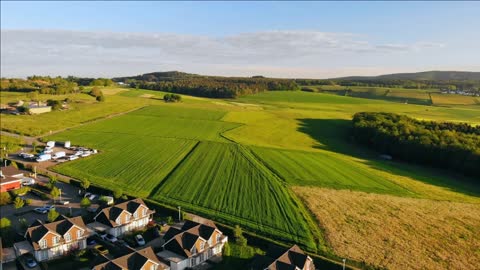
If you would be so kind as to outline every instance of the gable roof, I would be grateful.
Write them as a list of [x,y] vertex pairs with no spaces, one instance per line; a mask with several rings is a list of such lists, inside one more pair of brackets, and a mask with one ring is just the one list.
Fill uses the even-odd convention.
[[165,249],[173,252],[179,255],[186,257],[191,257],[192,255],[191,250],[199,238],[200,239],[206,242],[212,235],[215,230],[221,233],[216,226],[212,221],[208,221],[204,223],[199,223],[191,221],[186,221],[180,230],[171,226],[164,236],[165,243],[163,246]]
[[152,248],[148,247],[137,251],[131,248],[131,252],[125,255],[109,260],[108,259],[101,263],[93,267],[94,270],[121,270],[125,269],[132,270],[139,270],[149,261],[161,267],[157,269],[166,269],[165,265],[161,264],[157,258]]
[[45,237],[48,233],[52,233],[62,237],[67,232],[74,226],[78,227],[83,230],[87,230],[85,225],[81,216],[69,218],[63,216],[55,222],[44,224],[40,221],[36,221],[27,229],[26,234],[26,238],[32,245],[35,251],[40,249],[39,241]]
[[5,176],[15,176],[19,175],[24,176],[22,175],[26,172],[21,170],[20,170],[11,165],[10,165],[6,167],[0,167],[1,174]]
[[296,244],[290,248],[285,248],[277,246],[270,246],[265,255],[256,259],[253,264],[255,269],[283,270],[294,270],[298,268],[303,269],[309,258]]
[[148,209],[143,200],[139,198],[137,198],[128,201],[111,206],[112,207],[103,208],[94,218],[96,221],[111,227],[116,227],[120,225],[116,223],[116,220],[124,210],[131,215],[142,205]]

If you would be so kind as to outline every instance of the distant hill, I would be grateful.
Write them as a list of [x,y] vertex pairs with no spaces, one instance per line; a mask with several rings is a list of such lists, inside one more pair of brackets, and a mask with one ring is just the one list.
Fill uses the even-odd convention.
[[424,81],[480,81],[480,72],[453,71],[425,71],[427,72],[408,73],[404,73],[390,74],[375,76],[352,76],[346,77],[334,78],[334,80],[353,80],[357,81],[366,80],[401,80]]
[[165,72],[156,72],[148,73],[140,75],[127,77],[123,77],[113,78],[114,81],[137,80],[148,82],[169,81],[173,81],[182,79],[186,79],[196,77],[201,77],[200,75],[187,73],[178,71],[167,71]]

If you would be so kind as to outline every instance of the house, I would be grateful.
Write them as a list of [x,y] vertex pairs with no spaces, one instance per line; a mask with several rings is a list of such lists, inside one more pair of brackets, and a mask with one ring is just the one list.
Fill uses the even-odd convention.
[[277,270],[281,269],[304,270],[314,270],[315,268],[312,258],[304,253],[296,244],[290,248],[285,248],[277,246],[271,245],[264,256],[260,256],[255,259],[252,264],[251,270]]
[[126,255],[120,256],[114,259],[109,259],[103,256],[99,258],[101,261],[96,263],[92,270],[108,270],[112,269],[125,270],[169,270],[170,268],[164,264],[159,261],[151,247],[149,247],[139,250],[129,249],[129,251]]
[[104,231],[117,237],[131,231],[142,229],[152,220],[152,216],[155,211],[149,209],[142,199],[139,198],[131,200],[102,209],[94,218],[95,222],[96,223],[91,225],[97,230]]
[[40,114],[42,113],[51,112],[52,107],[50,106],[31,106],[30,108],[29,106],[28,112],[31,114]]
[[58,220],[54,222],[45,224],[38,220],[27,229],[25,236],[27,242],[31,245],[31,249],[37,261],[44,261],[53,259],[67,254],[72,251],[87,248],[86,240],[89,234],[81,216],[70,218],[60,216]]
[[24,176],[24,171],[22,171],[13,166],[8,166],[6,167],[1,167],[0,170],[0,192],[5,192],[11,190],[17,189],[21,187],[23,182],[28,180],[29,183],[32,179]]
[[199,223],[192,221],[186,221],[180,230],[171,226],[164,236],[165,243],[163,246],[163,251],[156,254],[163,260],[169,263],[172,270],[182,270],[190,267],[194,267],[204,262],[210,258],[217,255],[221,255],[224,244],[228,241],[228,237],[223,235],[223,234],[212,221],[207,220],[203,223]]

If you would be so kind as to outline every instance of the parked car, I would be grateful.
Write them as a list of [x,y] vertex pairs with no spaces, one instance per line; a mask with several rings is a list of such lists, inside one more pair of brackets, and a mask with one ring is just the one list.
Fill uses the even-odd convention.
[[53,210],[51,209],[55,210],[55,206],[53,205],[46,205],[42,208],[44,208],[48,211]]
[[41,207],[39,208],[35,208],[34,211],[41,214],[45,214],[50,210],[45,209],[47,208]]
[[88,237],[87,240],[87,245],[90,246],[96,245],[97,243],[95,239],[91,237]]
[[74,155],[72,155],[68,157],[69,162],[70,161],[78,159],[78,156]]
[[104,255],[109,253],[109,250],[103,246],[101,245],[97,245],[94,247],[94,251],[99,254],[104,254]]
[[92,201],[97,198],[97,195],[93,194],[91,194],[91,195],[87,197],[90,201]]
[[57,204],[60,205],[68,205],[69,203],[69,201],[65,200],[60,200],[62,201],[57,201]]
[[37,266],[37,264],[36,260],[32,257],[27,257],[25,261],[27,266],[30,268],[33,268]]
[[138,246],[142,246],[145,245],[145,241],[142,235],[140,234],[139,234],[135,236],[135,240],[138,245]]
[[22,179],[21,182],[22,185],[27,186],[34,185],[35,183],[35,179],[26,177]]
[[114,243],[118,241],[117,237],[114,236],[110,234],[106,234],[106,235],[103,239],[108,241],[112,243]]

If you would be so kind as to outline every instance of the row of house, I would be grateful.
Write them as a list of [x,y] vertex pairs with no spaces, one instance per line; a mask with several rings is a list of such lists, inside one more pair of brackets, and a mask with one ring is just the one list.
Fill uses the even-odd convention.
[[[142,199],[137,198],[102,209],[94,218],[94,222],[86,225],[81,217],[68,218],[63,216],[51,223],[34,222],[27,230],[25,234],[25,241],[15,244],[14,248],[19,255],[30,251],[38,261],[45,261],[64,256],[70,252],[87,248],[87,237],[95,232],[107,232],[117,237],[121,237],[129,232],[145,228],[151,220],[155,211],[149,208]],[[229,239],[212,221],[204,220],[200,222],[192,221],[186,221],[181,228],[170,227],[163,237],[164,243],[160,252],[156,253],[149,247],[137,250],[125,247],[125,253],[115,258],[109,258],[103,255],[97,258],[93,270],[121,269],[144,270],[182,270],[195,267],[215,256],[221,256],[223,248]],[[314,269],[312,259],[308,256],[296,245],[287,250],[273,249],[264,257],[257,258],[252,265],[252,269],[295,269],[310,270]]]

